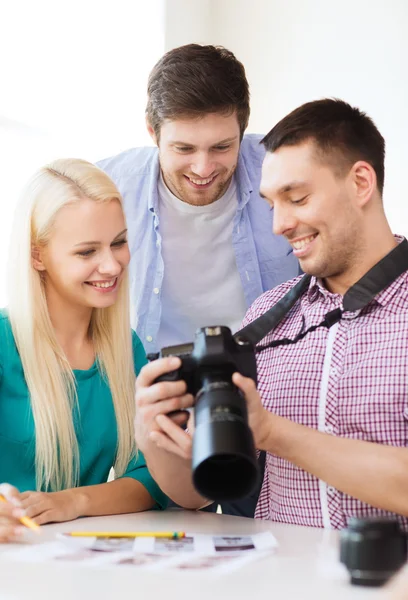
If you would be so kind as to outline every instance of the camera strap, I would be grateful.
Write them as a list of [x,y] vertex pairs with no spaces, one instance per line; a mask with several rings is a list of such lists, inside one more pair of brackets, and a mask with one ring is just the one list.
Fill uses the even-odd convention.
[[[358,281],[347,291],[343,298],[343,309],[338,308],[326,314],[322,322],[297,335],[294,339],[287,339],[277,340],[266,345],[257,347],[255,352],[260,352],[268,348],[295,343],[313,331],[321,327],[329,328],[341,320],[343,313],[347,311],[353,312],[364,308],[382,291],[386,288],[403,273],[408,270],[408,241],[404,238],[397,246],[375,265]],[[279,324],[309,287],[311,275],[304,275],[300,280],[287,294],[265,313],[243,328],[235,334],[234,338],[242,338],[255,345]]]

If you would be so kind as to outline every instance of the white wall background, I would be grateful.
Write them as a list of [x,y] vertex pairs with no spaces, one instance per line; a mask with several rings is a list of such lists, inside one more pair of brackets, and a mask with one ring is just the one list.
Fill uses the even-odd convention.
[[32,171],[54,157],[73,155],[95,160],[131,146],[149,143],[144,124],[145,92],[148,72],[165,50],[189,42],[221,44],[232,50],[245,65],[251,89],[252,109],[249,132],[266,132],[283,116],[303,102],[327,96],[338,96],[363,109],[374,119],[387,141],[385,201],[386,211],[394,231],[408,235],[408,203],[404,196],[405,169],[408,164],[408,37],[408,2],[404,0],[197,0],[115,0],[70,0],[69,4],[51,0],[15,0],[7,2],[1,2],[0,39],[0,306],[6,302],[4,280],[7,248],[13,205],[22,185]]
[[144,117],[147,78],[151,67],[164,52],[164,0],[151,0],[144,2],[127,0],[71,0],[67,3],[56,0],[5,0],[1,4],[0,21],[0,307],[6,303],[6,283],[5,279],[10,230],[14,206],[24,183],[37,168],[57,157],[74,156],[94,161],[133,146],[151,143],[146,131]]

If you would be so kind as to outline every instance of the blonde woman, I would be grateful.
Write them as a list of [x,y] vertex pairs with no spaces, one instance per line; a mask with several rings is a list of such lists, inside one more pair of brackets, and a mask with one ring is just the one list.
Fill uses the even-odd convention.
[[[40,169],[28,184],[16,213],[10,260],[10,289],[8,309],[0,312],[0,481],[7,482],[0,490],[12,502],[0,504],[0,541],[11,541],[21,533],[18,518],[23,512],[40,524],[74,519],[78,517],[124,513],[164,507],[167,500],[150,475],[141,452],[136,452],[133,432],[135,375],[146,361],[142,344],[129,325],[127,266],[130,258],[120,194],[108,176],[92,164],[76,159],[62,159]],[[110,467],[114,467],[116,479],[107,483]]]

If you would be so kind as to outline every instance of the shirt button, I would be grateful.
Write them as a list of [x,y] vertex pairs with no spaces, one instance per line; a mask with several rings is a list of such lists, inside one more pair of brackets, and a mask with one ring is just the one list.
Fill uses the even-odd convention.
[[325,432],[329,434],[333,434],[334,433],[334,429],[333,426],[329,425],[328,424],[325,428]]
[[327,493],[331,495],[333,495],[335,493],[336,489],[334,487],[330,486],[328,486],[327,489]]
[[146,339],[148,342],[152,342],[152,338],[153,340],[152,336],[148,335],[147,337],[146,335]]
[[155,295],[159,294],[159,289],[160,288],[156,287],[153,289],[154,294],[157,294]]
[[330,369],[330,373],[332,376],[336,376],[338,372],[338,369],[335,367],[334,367]]
[[156,243],[156,247],[159,248],[160,246],[160,241],[157,240]]

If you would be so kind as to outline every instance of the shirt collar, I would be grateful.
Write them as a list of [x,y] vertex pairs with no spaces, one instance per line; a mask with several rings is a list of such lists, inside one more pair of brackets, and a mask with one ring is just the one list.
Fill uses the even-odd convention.
[[[404,272],[386,288],[379,293],[372,301],[381,306],[386,306],[397,292],[404,282],[408,281],[408,272]],[[319,296],[335,298],[338,294],[331,293],[323,284],[322,280],[315,277],[312,277],[308,288],[307,295],[309,302],[316,302]],[[404,238],[403,236],[395,235],[396,241],[400,243]]]
[[318,300],[319,297],[326,298],[339,296],[338,294],[334,294],[327,289],[323,284],[322,279],[312,276],[307,292],[307,296],[308,300],[312,303]]
[[236,171],[236,177],[238,189],[238,210],[243,208],[247,203],[253,190],[252,183],[245,162],[243,155],[242,146],[242,142],[241,144],[238,157],[238,161]]

